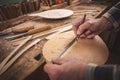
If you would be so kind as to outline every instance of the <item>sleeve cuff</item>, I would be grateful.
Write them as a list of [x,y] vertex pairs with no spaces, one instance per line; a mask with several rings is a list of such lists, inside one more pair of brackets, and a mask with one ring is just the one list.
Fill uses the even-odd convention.
[[117,65],[105,65],[97,66],[99,65],[88,64],[88,65],[85,72],[85,80],[119,80],[119,77],[117,76],[119,76],[117,72],[118,72],[117,67]]
[[89,63],[87,66],[86,70],[85,71],[85,80],[94,80],[94,71],[97,65],[92,63]]

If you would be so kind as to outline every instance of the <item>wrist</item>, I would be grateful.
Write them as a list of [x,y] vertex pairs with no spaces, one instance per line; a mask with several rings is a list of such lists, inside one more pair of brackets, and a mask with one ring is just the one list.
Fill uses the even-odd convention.
[[85,72],[87,67],[87,63],[83,63],[82,66],[80,63],[79,70],[78,79],[81,80],[85,80]]
[[89,63],[86,68],[84,75],[84,80],[94,80],[94,71],[97,66],[96,64],[90,63]]
[[111,22],[106,18],[104,16],[100,18],[101,25],[104,29],[105,30],[111,30],[113,26]]

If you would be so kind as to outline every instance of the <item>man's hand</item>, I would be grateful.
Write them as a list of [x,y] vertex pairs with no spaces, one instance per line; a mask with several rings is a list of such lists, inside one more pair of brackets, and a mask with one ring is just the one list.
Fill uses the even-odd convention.
[[98,19],[95,19],[87,20],[83,23],[82,24],[83,19],[77,19],[73,24],[73,30],[75,34],[76,35],[80,35],[80,38],[90,38],[88,39],[94,38],[94,36],[99,34],[103,31],[111,27],[112,25],[106,18],[102,17]]
[[87,64],[83,62],[79,61],[81,60],[78,61],[77,59],[65,58],[61,58],[59,59],[55,59],[51,62],[46,64],[44,67],[45,72],[48,73],[49,76],[51,80],[84,80],[84,74]]

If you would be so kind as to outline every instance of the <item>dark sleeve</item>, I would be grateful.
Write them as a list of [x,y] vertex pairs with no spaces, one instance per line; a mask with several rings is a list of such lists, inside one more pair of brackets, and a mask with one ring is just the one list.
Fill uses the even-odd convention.
[[118,2],[118,3],[105,13],[103,16],[104,17],[110,21],[117,32],[120,28],[120,2]]
[[88,65],[85,73],[85,80],[120,80],[120,66],[116,65],[104,65],[98,66]]

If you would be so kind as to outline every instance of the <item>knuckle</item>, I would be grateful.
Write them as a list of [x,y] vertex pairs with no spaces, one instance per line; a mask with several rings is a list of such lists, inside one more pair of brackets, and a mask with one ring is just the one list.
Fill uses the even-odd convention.
[[90,26],[94,25],[93,24],[93,22],[91,21],[87,21],[87,24]]
[[48,68],[48,65],[46,64],[44,67],[45,72]]

